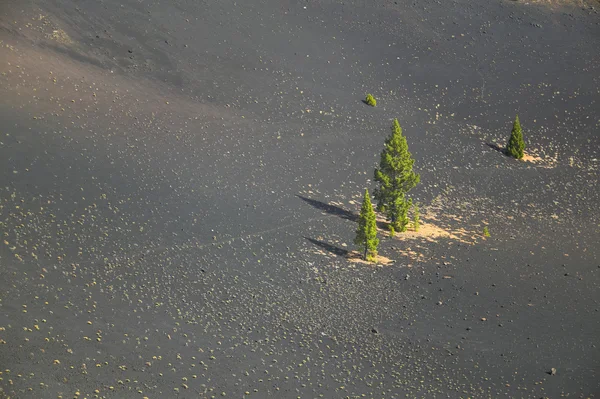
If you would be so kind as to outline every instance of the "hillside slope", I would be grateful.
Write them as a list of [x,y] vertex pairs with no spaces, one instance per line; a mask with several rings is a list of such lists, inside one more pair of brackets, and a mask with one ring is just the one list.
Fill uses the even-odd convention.
[[[0,6],[0,229],[0,398],[101,397],[215,397],[338,398],[424,397],[519,398],[600,395],[600,259],[600,118],[600,6],[597,2],[431,1],[273,1],[8,0]],[[373,172],[393,118],[399,118],[422,181],[411,194],[421,205],[424,230],[381,239],[380,253],[395,262],[385,266],[349,262],[357,213],[364,188],[374,189]],[[516,113],[523,126],[530,161],[511,160],[496,149],[506,143]],[[362,103],[367,92],[378,98],[375,109]]]

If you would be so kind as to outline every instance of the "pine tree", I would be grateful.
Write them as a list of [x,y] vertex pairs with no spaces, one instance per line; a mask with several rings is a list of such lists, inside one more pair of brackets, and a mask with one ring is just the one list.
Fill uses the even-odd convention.
[[418,204],[415,204],[413,207],[413,225],[415,232],[418,232],[420,227],[420,210]]
[[392,128],[392,132],[385,142],[384,149],[381,154],[380,165],[375,171],[374,180],[379,183],[379,187],[375,191],[375,197],[377,201],[377,209],[385,214],[397,231],[405,231],[409,222],[408,215],[408,211],[413,202],[409,199],[405,195],[420,182],[420,175],[413,172],[414,159],[408,149],[408,145],[406,139],[402,134],[402,130],[397,119],[395,119]]
[[366,188],[359,217],[356,235],[354,242],[363,252],[363,256],[365,260],[376,255],[379,242],[377,235],[376,217],[373,208],[368,190]]
[[525,145],[518,115],[517,115],[515,119],[508,144],[506,148],[507,154],[517,159],[523,159],[524,153]]
[[411,199],[407,199],[405,193],[401,193],[395,200],[395,206],[392,208],[396,210],[396,221],[392,222],[401,233],[407,231],[408,225],[410,221],[408,215],[409,211],[413,204]]

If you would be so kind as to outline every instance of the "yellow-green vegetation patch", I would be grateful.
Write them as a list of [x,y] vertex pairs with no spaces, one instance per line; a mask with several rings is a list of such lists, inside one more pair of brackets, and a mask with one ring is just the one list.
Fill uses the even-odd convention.
[[365,103],[373,107],[375,107],[377,103],[376,100],[373,95],[369,94],[367,94],[365,101]]

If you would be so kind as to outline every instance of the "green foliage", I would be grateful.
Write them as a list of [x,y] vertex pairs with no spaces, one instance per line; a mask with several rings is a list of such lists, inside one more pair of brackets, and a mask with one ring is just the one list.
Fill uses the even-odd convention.
[[483,231],[484,238],[485,237],[489,237],[491,236],[487,226],[484,226]]
[[508,144],[506,148],[506,153],[511,156],[517,159],[523,159],[524,154],[525,145],[519,119],[517,114],[515,119]]
[[413,226],[415,231],[418,232],[420,227],[420,214],[419,205],[417,204],[416,203],[413,207]]
[[371,94],[367,94],[365,102],[369,105],[375,107],[376,105],[376,100]]
[[379,243],[379,239],[377,237],[377,232],[376,217],[373,208],[368,190],[365,191],[358,222],[358,227],[356,231],[356,236],[354,242],[363,252],[363,256],[365,260],[371,260],[376,256]]
[[408,227],[410,221],[408,215],[409,211],[412,206],[412,199],[406,199],[406,195],[407,194],[403,193],[395,199],[395,204],[393,208],[397,211],[396,216],[395,223],[391,222],[395,225],[395,227],[398,231],[403,232],[407,231]]
[[369,250],[366,255],[365,260],[369,261],[370,262],[376,262],[378,252],[375,250]]
[[375,197],[377,201],[377,208],[380,212],[384,213],[394,227],[396,231],[405,232],[409,223],[408,211],[412,205],[412,200],[406,198],[406,194],[420,182],[420,175],[413,172],[414,159],[408,149],[408,145],[406,139],[402,134],[402,130],[397,119],[395,119],[392,128],[392,132],[385,142],[384,148],[381,153],[380,166],[375,170],[374,177],[375,181],[379,183],[379,187],[375,191]]
[[393,225],[391,224],[388,225],[389,232],[389,236],[393,238],[395,235],[395,230]]

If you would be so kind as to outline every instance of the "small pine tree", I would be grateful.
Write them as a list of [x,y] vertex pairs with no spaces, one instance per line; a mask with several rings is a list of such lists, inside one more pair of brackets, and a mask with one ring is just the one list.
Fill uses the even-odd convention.
[[525,145],[518,115],[517,115],[515,119],[508,144],[506,148],[507,154],[517,159],[523,159],[524,153]]
[[396,118],[393,123],[391,135],[386,139],[383,151],[381,153],[380,165],[375,171],[374,178],[379,185],[374,194],[377,201],[377,209],[381,212],[385,213],[388,219],[397,231],[405,231],[409,222],[408,215],[408,211],[412,205],[412,201],[406,198],[406,194],[420,182],[420,175],[413,172],[414,159],[408,149],[408,145],[406,139],[402,134],[402,130]]
[[367,94],[365,102],[369,105],[375,107],[376,105],[376,100],[371,94]]
[[373,208],[368,190],[366,188],[358,222],[358,227],[356,231],[356,236],[354,242],[363,252],[363,258],[367,260],[376,256],[379,240],[377,237],[377,232],[376,217]]
[[484,226],[483,231],[484,238],[485,237],[489,237],[491,236],[489,230],[487,226]]
[[418,232],[420,227],[420,212],[418,204],[415,204],[413,207],[413,225],[415,232]]

